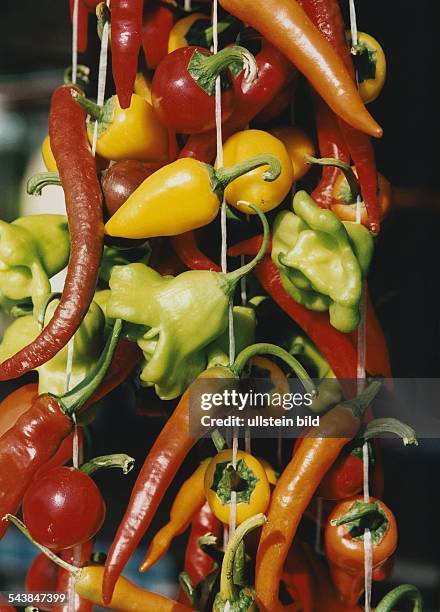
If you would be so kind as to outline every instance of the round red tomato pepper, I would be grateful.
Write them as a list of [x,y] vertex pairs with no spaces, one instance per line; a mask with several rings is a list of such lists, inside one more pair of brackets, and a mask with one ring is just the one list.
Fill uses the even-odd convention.
[[22,507],[24,521],[32,537],[38,542],[51,549],[60,550],[72,547],[83,543],[91,539],[101,527],[105,517],[105,503],[97,486],[91,478],[77,469],[63,466],[55,468],[33,482],[24,495]]

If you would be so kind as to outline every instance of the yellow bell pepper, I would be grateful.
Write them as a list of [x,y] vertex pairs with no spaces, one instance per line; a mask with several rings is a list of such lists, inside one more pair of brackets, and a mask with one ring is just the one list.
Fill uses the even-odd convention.
[[210,462],[205,472],[205,492],[206,498],[212,511],[219,520],[225,524],[229,524],[231,492],[236,490],[236,524],[238,525],[250,517],[266,511],[270,500],[270,487],[265,469],[258,459],[243,451],[238,450],[236,468],[232,468],[232,449],[226,449],[218,453]]
[[189,44],[186,38],[186,35],[194,23],[201,20],[206,20],[208,26],[210,22],[209,17],[205,14],[196,12],[177,21],[174,25],[170,33],[168,41],[168,54],[180,48],[188,46]]
[[45,165],[48,172],[58,172],[58,168],[53,154],[51,148],[49,135],[47,135],[42,143],[41,149],[43,161]]
[[361,57],[366,57],[366,63],[360,60],[358,68],[359,86],[359,91],[364,102],[367,104],[375,100],[379,95],[384,87],[386,76],[386,59],[384,51],[379,42],[369,34],[362,32],[358,32],[358,43],[355,49],[357,55]]
[[[150,162],[166,162],[169,158],[169,146],[168,131],[158,118],[152,106],[138,94],[132,94],[130,105],[126,110],[121,108],[116,95],[109,98],[102,107],[89,100],[73,90],[72,95],[80,105],[84,107],[91,117],[98,122],[98,135],[96,151],[99,155],[108,160],[118,161],[129,159]],[[88,129],[88,136],[91,144],[93,140],[94,121],[90,121]]]
[[269,183],[264,180],[264,170],[258,168],[237,179],[225,189],[225,196],[227,203],[243,212],[253,214],[244,203],[238,203],[243,200],[251,202],[257,206],[264,212],[270,211],[279,205],[289,193],[293,180],[293,173],[291,160],[284,144],[273,135],[261,130],[250,129],[238,132],[229,138],[224,145],[223,154],[224,158],[223,165],[227,168],[246,159],[251,156],[261,154],[270,154],[276,157],[281,165],[281,172],[277,179]]
[[281,172],[281,168],[277,159],[271,155],[258,155],[232,167],[215,170],[211,166],[191,158],[180,159],[161,168],[145,180],[107,222],[105,228],[107,235],[129,238],[148,238],[158,236],[174,236],[204,226],[211,222],[217,215],[225,187],[243,174],[263,165],[270,165],[264,173],[261,181],[275,181]]
[[315,148],[313,142],[307,134],[302,130],[296,127],[283,126],[272,129],[270,133],[283,142],[292,161],[293,173],[293,180],[296,181],[303,177],[310,170],[310,165],[304,160],[304,155],[314,156],[315,152]]

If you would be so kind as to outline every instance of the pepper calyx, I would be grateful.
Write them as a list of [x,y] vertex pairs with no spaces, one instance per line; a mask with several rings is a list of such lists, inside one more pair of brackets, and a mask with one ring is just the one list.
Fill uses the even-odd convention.
[[235,467],[228,461],[216,464],[215,471],[211,488],[216,494],[223,505],[231,503],[231,495],[232,491],[236,491],[236,499],[237,503],[245,503],[249,504],[252,495],[259,480],[253,471],[249,468],[244,459],[239,459]]
[[378,545],[382,540],[389,526],[389,522],[385,514],[378,503],[375,503],[355,501],[350,507],[347,513],[338,519],[331,520],[331,525],[336,526],[347,525],[350,536],[355,540],[360,541],[364,541],[364,535],[366,528],[370,531],[373,544]]
[[78,467],[80,471],[88,475],[95,473],[98,469],[105,469],[116,468],[121,469],[124,475],[128,474],[134,467],[135,463],[135,459],[125,454],[112,454],[108,455],[96,457]]
[[355,204],[360,197],[361,199],[361,193],[359,183],[356,175],[350,165],[336,158],[316,158],[307,154],[303,157],[308,164],[311,164],[325,166],[331,166],[339,168],[343,173],[347,181],[350,191],[350,202],[346,202],[349,204]]
[[382,387],[382,380],[376,379],[371,381],[365,389],[355,398],[351,400],[346,400],[340,403],[341,406],[349,410],[360,420],[361,420],[365,411]]
[[112,123],[114,118],[117,96],[115,95],[111,97],[101,106],[89,99],[79,93],[78,91],[72,90],[72,96],[77,103],[84,108],[84,109],[90,117],[92,122],[97,121],[98,123],[98,138],[107,130]]
[[245,80],[249,83],[253,82],[257,77],[258,69],[254,56],[246,49],[237,45],[233,45],[225,48],[215,54],[208,54],[196,49],[193,54],[188,64],[187,69],[189,73],[196,83],[210,96],[215,95],[215,88],[216,80],[223,70],[227,69],[230,64],[235,64],[239,61],[243,66],[245,76]]
[[43,188],[47,186],[53,185],[58,186],[63,186],[59,174],[56,172],[43,172],[37,174],[33,176],[27,181],[26,188],[27,194],[30,195],[41,196]]

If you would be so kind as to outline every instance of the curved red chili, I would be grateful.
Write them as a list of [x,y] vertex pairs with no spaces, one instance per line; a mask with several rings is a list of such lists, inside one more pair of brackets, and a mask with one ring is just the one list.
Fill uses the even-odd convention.
[[88,310],[94,295],[102,254],[104,230],[102,215],[102,197],[101,188],[97,177],[95,160],[90,149],[85,123],[86,113],[72,97],[72,92],[78,90],[67,84],[56,89],[52,97],[49,119],[49,133],[52,150],[56,161],[64,191],[71,243],[71,249],[67,275],[61,299],[51,320],[38,337],[30,344],[0,365],[0,381],[18,377],[48,361],[65,346],[76,331]]
[[198,543],[198,539],[209,533],[219,538],[221,530],[221,523],[213,513],[208,503],[207,501],[197,513],[192,520],[190,533],[185,554],[184,569],[189,576],[193,585],[197,585],[211,570],[213,566],[213,559],[201,549]]

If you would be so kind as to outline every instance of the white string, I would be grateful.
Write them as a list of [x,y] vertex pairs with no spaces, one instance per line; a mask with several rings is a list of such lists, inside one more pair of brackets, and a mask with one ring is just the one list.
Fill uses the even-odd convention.
[[356,47],[358,43],[358,35],[357,20],[356,13],[355,0],[349,0],[350,23],[351,37],[352,43],[352,47]]
[[78,22],[79,4],[79,0],[74,0],[73,6],[72,23],[72,83],[76,85],[77,79],[78,53]]
[[184,11],[187,12],[191,12],[192,10],[192,0],[184,0]]
[[[109,31],[109,23],[106,21],[103,28],[101,39],[101,43],[99,63],[98,74],[98,80],[97,103],[101,107],[104,103],[106,82],[108,62],[107,63],[108,53]],[[95,157],[97,144],[98,130],[98,121],[95,121],[94,126],[92,146],[92,153]],[[111,0],[107,0],[106,4],[108,8]]]

